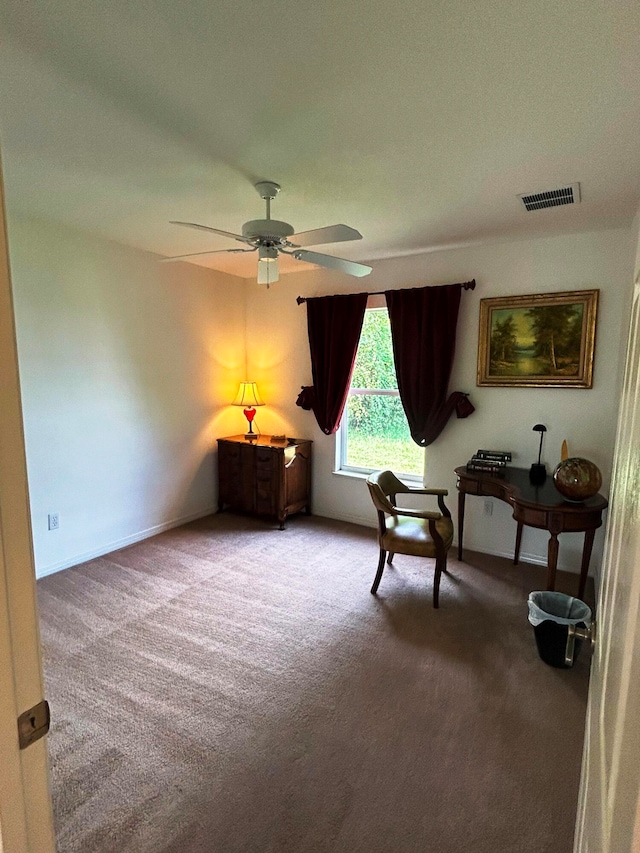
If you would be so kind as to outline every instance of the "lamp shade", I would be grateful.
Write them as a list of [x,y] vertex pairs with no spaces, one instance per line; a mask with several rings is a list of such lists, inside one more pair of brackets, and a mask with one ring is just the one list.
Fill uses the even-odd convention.
[[265,405],[260,395],[255,381],[244,381],[240,383],[238,391],[231,405],[242,406],[246,408]]

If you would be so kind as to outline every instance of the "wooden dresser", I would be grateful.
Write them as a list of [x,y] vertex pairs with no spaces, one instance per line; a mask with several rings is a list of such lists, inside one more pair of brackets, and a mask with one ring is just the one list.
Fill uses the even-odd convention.
[[312,442],[308,440],[289,439],[284,442],[273,442],[269,436],[262,436],[250,441],[241,435],[218,439],[218,464],[219,512],[226,507],[243,512],[276,517],[282,531],[287,516],[304,509],[310,515],[311,463]]

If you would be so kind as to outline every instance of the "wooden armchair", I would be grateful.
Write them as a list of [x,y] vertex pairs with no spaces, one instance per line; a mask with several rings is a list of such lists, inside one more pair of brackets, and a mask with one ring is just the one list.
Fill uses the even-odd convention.
[[[453,541],[453,526],[450,513],[444,502],[444,498],[449,492],[445,489],[413,488],[405,485],[388,469],[370,475],[366,481],[377,513],[379,525],[378,536],[380,551],[377,573],[371,589],[371,594],[376,594],[383,573],[385,558],[388,552],[387,564],[391,564],[394,554],[398,553],[435,559],[435,572],[433,588],[433,607],[438,608],[439,588],[441,573],[446,571],[447,553]],[[403,508],[396,505],[397,494],[436,495],[440,512]]]

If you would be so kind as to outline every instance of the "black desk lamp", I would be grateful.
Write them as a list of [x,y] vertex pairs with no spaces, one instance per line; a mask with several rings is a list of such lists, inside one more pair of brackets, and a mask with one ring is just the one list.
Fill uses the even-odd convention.
[[535,424],[532,430],[540,433],[540,440],[538,462],[531,465],[529,472],[529,479],[532,484],[537,485],[544,483],[547,475],[545,464],[541,464],[541,453],[544,434],[547,430],[546,426],[542,424]]

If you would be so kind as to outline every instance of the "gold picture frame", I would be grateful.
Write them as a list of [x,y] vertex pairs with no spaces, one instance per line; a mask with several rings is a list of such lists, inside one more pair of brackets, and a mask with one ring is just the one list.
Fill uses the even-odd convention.
[[599,290],[585,290],[482,299],[480,304],[477,385],[503,387],[557,387],[592,388],[596,325]]

